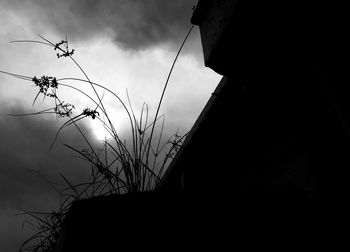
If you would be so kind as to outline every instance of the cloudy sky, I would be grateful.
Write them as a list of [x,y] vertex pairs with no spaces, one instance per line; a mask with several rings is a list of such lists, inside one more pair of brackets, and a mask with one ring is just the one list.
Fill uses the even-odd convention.
[[[58,78],[69,77],[84,78],[82,74],[68,58],[57,58],[55,50],[45,45],[28,43],[8,43],[14,40],[39,40],[38,33],[56,44],[67,36],[70,47],[75,49],[75,58],[88,74],[91,80],[102,84],[116,92],[126,102],[126,88],[127,89],[136,114],[140,113],[143,102],[149,104],[150,114],[154,113],[165,81],[175,55],[191,24],[192,6],[196,4],[197,0],[99,0],[0,0],[0,70],[30,76],[52,75]],[[22,228],[23,217],[13,216],[22,209],[36,211],[49,211],[58,206],[58,195],[45,181],[44,177],[55,183],[60,183],[58,172],[63,173],[73,181],[77,181],[87,175],[85,163],[73,157],[72,152],[63,147],[63,143],[82,146],[83,142],[73,127],[64,130],[50,152],[49,147],[62,121],[57,121],[54,116],[46,115],[15,117],[7,114],[18,114],[31,112],[50,107],[49,101],[42,102],[39,98],[33,108],[32,103],[37,91],[32,83],[0,74],[0,251],[16,251],[21,243],[32,231],[27,225]],[[204,67],[198,29],[195,27],[181,54],[169,83],[161,111],[165,116],[166,135],[177,130],[183,133],[188,131],[203,108],[220,79],[219,75]],[[125,114],[119,103],[106,95],[104,101],[119,133],[127,139],[128,126]],[[104,135],[103,128],[93,120],[81,121],[80,125],[93,142],[98,145]],[[58,91],[66,102],[73,103],[80,111],[91,104],[78,93],[62,88]],[[85,89],[82,83],[66,83],[77,85],[91,94],[91,90]]]

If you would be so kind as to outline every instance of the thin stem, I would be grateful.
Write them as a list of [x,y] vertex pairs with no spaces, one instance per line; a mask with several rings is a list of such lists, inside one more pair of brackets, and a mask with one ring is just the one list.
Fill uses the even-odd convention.
[[171,75],[176,62],[181,51],[194,26],[195,25],[192,25],[189,30],[178,51],[172,65],[166,80],[161,96],[160,100],[158,104],[157,110],[155,116],[154,123],[153,123],[150,137],[149,146],[147,151],[146,164],[148,165],[149,156],[150,148],[155,127],[156,120],[158,115],[166,89],[168,85],[169,81]]

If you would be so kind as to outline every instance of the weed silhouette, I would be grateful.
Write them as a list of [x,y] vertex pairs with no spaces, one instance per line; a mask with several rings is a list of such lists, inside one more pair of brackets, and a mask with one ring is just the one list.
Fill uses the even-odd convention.
[[[49,148],[52,149],[59,135],[64,128],[74,125],[86,144],[86,148],[80,149],[70,145],[63,144],[68,148],[76,153],[90,164],[90,177],[88,182],[77,184],[73,184],[65,175],[59,174],[67,186],[62,189],[56,189],[60,196],[60,210],[53,212],[45,213],[22,210],[22,214],[30,216],[35,222],[28,221],[26,222],[39,231],[29,238],[22,245],[19,251],[52,251],[62,226],[63,221],[73,201],[101,195],[122,194],[136,192],[151,191],[158,187],[162,184],[163,176],[168,165],[178,150],[187,134],[181,135],[177,132],[171,136],[162,144],[164,125],[164,116],[159,116],[160,109],[174,66],[185,43],[193,28],[192,25],[182,43],[173,62],[162,91],[154,118],[149,123],[149,107],[143,103],[139,117],[135,115],[128,93],[127,98],[129,107],[116,93],[100,84],[91,81],[87,74],[73,56],[76,50],[70,49],[67,37],[59,43],[54,43],[40,35],[40,40],[23,40],[11,41],[15,43],[35,43],[51,47],[57,52],[57,58],[69,58],[86,78],[84,79],[70,77],[58,78],[51,76],[33,77],[21,75],[4,71],[0,72],[22,80],[33,82],[38,89],[32,105],[34,106],[38,98],[42,95],[43,101],[48,98],[53,102],[54,106],[37,112],[24,114],[8,114],[14,116],[32,116],[44,114],[53,114],[66,120],[59,128]],[[98,89],[113,96],[122,106],[128,117],[131,134],[131,147],[120,136],[112,122],[103,102],[103,96],[99,95]],[[111,141],[105,138],[103,150],[95,149],[77,122],[87,118],[99,121],[110,136]],[[65,88],[70,89],[85,97],[94,104],[94,108],[88,107],[80,111],[72,104],[64,101],[57,93],[58,88]],[[67,81],[90,85],[93,94],[92,95],[71,84],[66,84]],[[154,138],[156,125],[161,119],[159,139]]]

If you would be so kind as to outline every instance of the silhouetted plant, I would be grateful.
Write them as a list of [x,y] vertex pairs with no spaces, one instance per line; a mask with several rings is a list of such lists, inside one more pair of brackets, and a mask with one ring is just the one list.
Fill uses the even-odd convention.
[[[60,208],[57,212],[43,213],[23,211],[23,213],[32,217],[36,222],[27,222],[39,231],[22,244],[20,251],[52,251],[62,226],[63,220],[73,201],[98,195],[119,194],[132,192],[153,190],[162,183],[162,177],[169,163],[180,147],[186,135],[180,136],[178,132],[171,136],[164,144],[161,140],[164,128],[164,117],[158,115],[169,80],[178,57],[193,27],[192,25],[177,53],[165,82],[153,121],[149,122],[149,109],[147,105],[143,104],[138,120],[133,110],[128,94],[127,94],[129,109],[116,93],[100,84],[91,81],[87,74],[73,57],[75,50],[70,50],[67,38],[56,44],[39,35],[42,40],[21,40],[12,42],[37,43],[52,47],[57,53],[58,58],[66,57],[71,59],[85,77],[85,79],[75,78],[58,78],[50,76],[32,77],[1,71],[0,72],[21,79],[32,82],[39,90],[33,101],[33,106],[40,95],[45,99],[50,99],[55,103],[53,107],[32,113],[11,115],[16,116],[47,114],[54,114],[59,118],[68,118],[59,129],[51,145],[50,150],[55,143],[58,136],[63,129],[72,125],[77,129],[87,145],[85,149],[79,149],[70,145],[65,144],[66,147],[77,153],[80,157],[90,163],[91,174],[87,182],[79,184],[72,184],[64,175],[60,174],[68,187],[57,191],[60,195]],[[111,94],[123,107],[129,119],[132,145],[128,147],[126,140],[122,140],[112,122],[103,102],[103,97],[98,94],[97,89],[101,89],[105,92]],[[102,124],[106,132],[111,136],[111,140],[105,139],[103,150],[96,150],[79,126],[78,121],[86,118],[97,120]],[[84,96],[94,104],[94,108],[87,107],[78,113],[75,106],[62,100],[57,93],[57,89],[62,87],[71,89]],[[90,85],[94,98],[90,95],[73,85],[63,83],[64,81],[78,82]],[[157,122],[162,119],[159,137],[153,145],[153,137]]]

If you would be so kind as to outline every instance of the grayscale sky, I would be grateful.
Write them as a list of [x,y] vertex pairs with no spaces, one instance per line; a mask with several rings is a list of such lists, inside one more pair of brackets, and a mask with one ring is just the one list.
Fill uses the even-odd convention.
[[[38,33],[56,44],[67,36],[71,47],[75,49],[75,58],[82,66],[92,81],[100,83],[111,89],[127,102],[126,89],[127,89],[136,114],[140,114],[143,102],[149,104],[150,116],[154,114],[162,89],[173,60],[180,45],[191,25],[192,6],[196,4],[196,0],[66,0],[0,0],[0,70],[30,76],[50,75],[58,78],[69,77],[85,78],[82,74],[68,58],[57,58],[55,51],[48,46],[30,43],[8,43],[15,40],[40,40]],[[86,163],[74,157],[72,152],[62,145],[65,143],[83,147],[83,141],[73,127],[63,130],[53,149],[48,150],[58,129],[63,122],[50,115],[16,117],[7,115],[27,113],[50,107],[50,102],[38,99],[35,106],[31,107],[37,91],[33,83],[17,79],[0,73],[0,251],[7,252],[17,251],[23,240],[34,231],[27,225],[21,225],[26,218],[22,216],[13,216],[22,209],[33,211],[49,211],[58,206],[58,195],[46,181],[44,177],[54,183],[60,183],[59,171],[74,182],[87,177]],[[190,129],[218,83],[221,77],[204,66],[198,27],[195,27],[180,56],[176,65],[167,90],[161,112],[165,117],[165,134],[169,135],[177,130],[183,134]],[[106,95],[104,102],[120,135],[127,138],[128,122],[124,111],[116,100]],[[93,142],[98,145],[105,136],[104,128],[95,121],[86,119],[79,123]],[[78,93],[62,88],[58,90],[66,102],[74,104],[80,110],[92,105]],[[91,94],[90,90],[81,83],[73,84]]]

